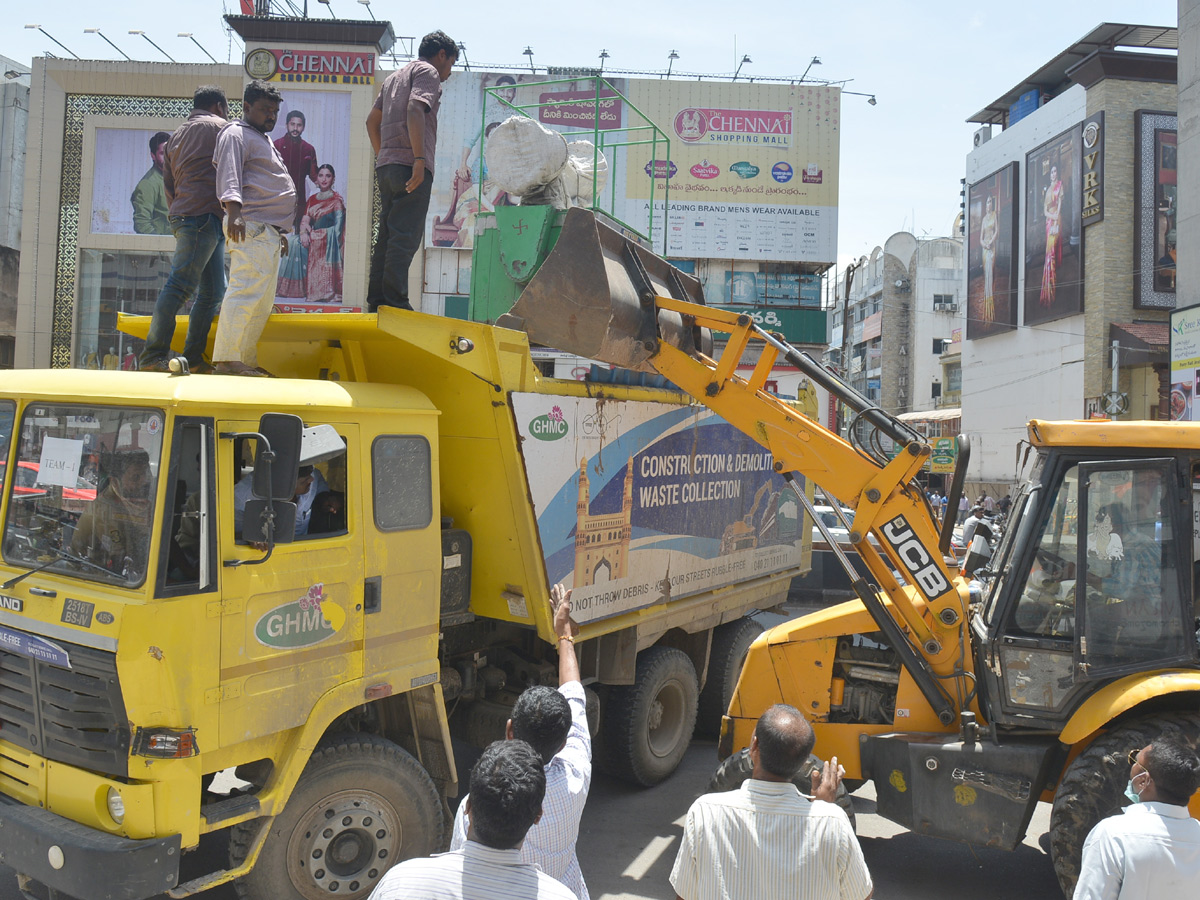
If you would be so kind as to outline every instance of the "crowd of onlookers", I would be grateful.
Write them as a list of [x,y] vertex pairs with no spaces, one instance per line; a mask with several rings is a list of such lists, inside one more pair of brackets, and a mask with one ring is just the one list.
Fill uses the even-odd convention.
[[[479,897],[512,900],[590,900],[575,848],[591,780],[591,744],[575,646],[577,628],[570,616],[570,592],[556,584],[550,595],[559,655],[559,688],[531,687],[518,698],[506,727],[506,739],[489,745],[472,770],[469,793],[458,808],[449,852],[402,862],[384,875],[369,900],[472,900]],[[776,900],[869,900],[875,888],[848,816],[836,803],[842,772],[835,757],[812,771],[810,799],[795,784],[815,745],[814,731],[803,715],[791,706],[775,705],[760,716],[748,750],[752,773],[737,789],[702,795],[689,808],[669,881],[679,900]],[[1188,817],[1187,802],[1200,786],[1200,755],[1178,732],[1163,731],[1148,746],[1130,749],[1127,795],[1133,804],[1097,825],[1087,837],[1074,900],[1192,900],[1200,883],[1200,821]]]

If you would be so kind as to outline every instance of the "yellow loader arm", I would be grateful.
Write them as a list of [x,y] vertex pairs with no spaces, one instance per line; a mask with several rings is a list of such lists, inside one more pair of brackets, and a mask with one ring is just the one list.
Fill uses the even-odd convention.
[[[799,473],[856,510],[851,538],[879,590],[858,578],[854,587],[944,725],[954,722],[970,689],[961,680],[968,598],[966,583],[941,554],[936,526],[915,477],[932,451],[922,437],[874,405],[786,341],[756,326],[748,315],[713,309],[679,297],[663,297],[648,280],[634,292],[612,290],[627,270],[636,287],[640,275],[635,267],[620,268],[618,258],[610,258],[606,286],[569,277],[577,255],[590,249],[562,240],[501,324],[516,323],[535,341],[625,367],[655,370],[772,452],[775,470],[786,477]],[[885,464],[762,390],[775,363],[781,356],[858,410],[865,421],[904,446],[901,452]],[[731,334],[718,361],[697,349],[701,340],[679,340],[680,324],[684,334],[703,335],[705,328]],[[736,374],[742,359],[752,347],[761,351],[749,379]],[[573,334],[588,334],[587,347],[571,339]],[[800,502],[813,515],[810,502],[796,489]],[[866,540],[868,530],[878,537],[878,549]],[[903,572],[903,585],[892,572]]]

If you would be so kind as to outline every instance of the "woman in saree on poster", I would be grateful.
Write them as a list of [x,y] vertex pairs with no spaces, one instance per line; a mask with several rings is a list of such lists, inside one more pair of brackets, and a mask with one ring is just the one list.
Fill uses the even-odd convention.
[[1051,165],[1049,183],[1044,193],[1043,206],[1045,221],[1046,244],[1040,298],[1042,306],[1050,306],[1054,304],[1057,276],[1057,270],[1062,254],[1060,238],[1061,224],[1061,209],[1064,190],[1056,165]]
[[998,225],[995,200],[993,196],[989,194],[986,199],[986,211],[981,223],[980,240],[984,270],[984,287],[982,317],[986,323],[991,324],[995,318],[994,289],[994,276]]
[[311,302],[341,302],[342,296],[346,208],[343,198],[334,189],[335,173],[332,165],[324,164],[318,168],[317,180],[318,192],[308,199],[300,227],[300,242],[307,256],[307,299]]

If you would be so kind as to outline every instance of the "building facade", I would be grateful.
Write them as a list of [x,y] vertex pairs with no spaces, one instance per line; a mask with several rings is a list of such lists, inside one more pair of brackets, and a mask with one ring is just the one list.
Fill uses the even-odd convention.
[[963,429],[974,441],[970,480],[990,484],[1009,484],[1018,476],[1013,448],[1024,436],[1031,418],[1066,419],[1106,415],[1131,420],[1169,417],[1168,316],[1176,304],[1176,57],[1159,51],[1176,47],[1176,29],[1103,24],[968,120],[981,125],[966,161],[966,214],[961,353]]

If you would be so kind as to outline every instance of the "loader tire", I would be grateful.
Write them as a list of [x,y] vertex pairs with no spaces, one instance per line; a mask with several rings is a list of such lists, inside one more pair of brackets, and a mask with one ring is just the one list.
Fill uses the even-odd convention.
[[[751,777],[752,767],[748,749],[744,749],[726,758],[720,765],[710,780],[708,788],[709,793],[734,790],[740,787],[743,782]],[[798,789],[807,797],[811,796],[811,772],[822,767],[825,762],[814,754],[810,754],[800,771],[792,780]],[[857,826],[852,799],[844,782],[838,786],[835,803],[844,811],[853,830]]]
[[698,694],[697,677],[690,658],[679,649],[654,645],[638,655],[634,685],[610,686],[604,705],[601,724],[604,768],[606,772],[631,783],[647,787],[660,783],[675,771],[688,747],[696,721]]
[[[388,869],[406,859],[441,851],[443,844],[443,805],[434,783],[415,758],[393,742],[368,734],[339,734],[322,741],[310,759],[282,812],[271,822],[269,835],[253,869],[234,883],[240,900],[327,900],[331,898],[354,900],[368,896]],[[247,857],[261,821],[250,821],[233,827],[230,840],[230,861],[235,866]]]
[[1071,763],[1056,791],[1050,819],[1050,848],[1055,871],[1065,896],[1072,897],[1079,876],[1083,843],[1094,826],[1101,820],[1118,812],[1130,803],[1124,795],[1130,771],[1127,755],[1130,750],[1142,748],[1162,734],[1180,734],[1194,742],[1200,737],[1200,714],[1187,712],[1170,712],[1131,720],[1100,735]]
[[748,617],[744,617],[724,624],[714,629],[708,667],[708,677],[700,694],[697,721],[698,734],[715,737],[719,732],[722,718],[727,712],[750,646],[764,629],[758,622]]

